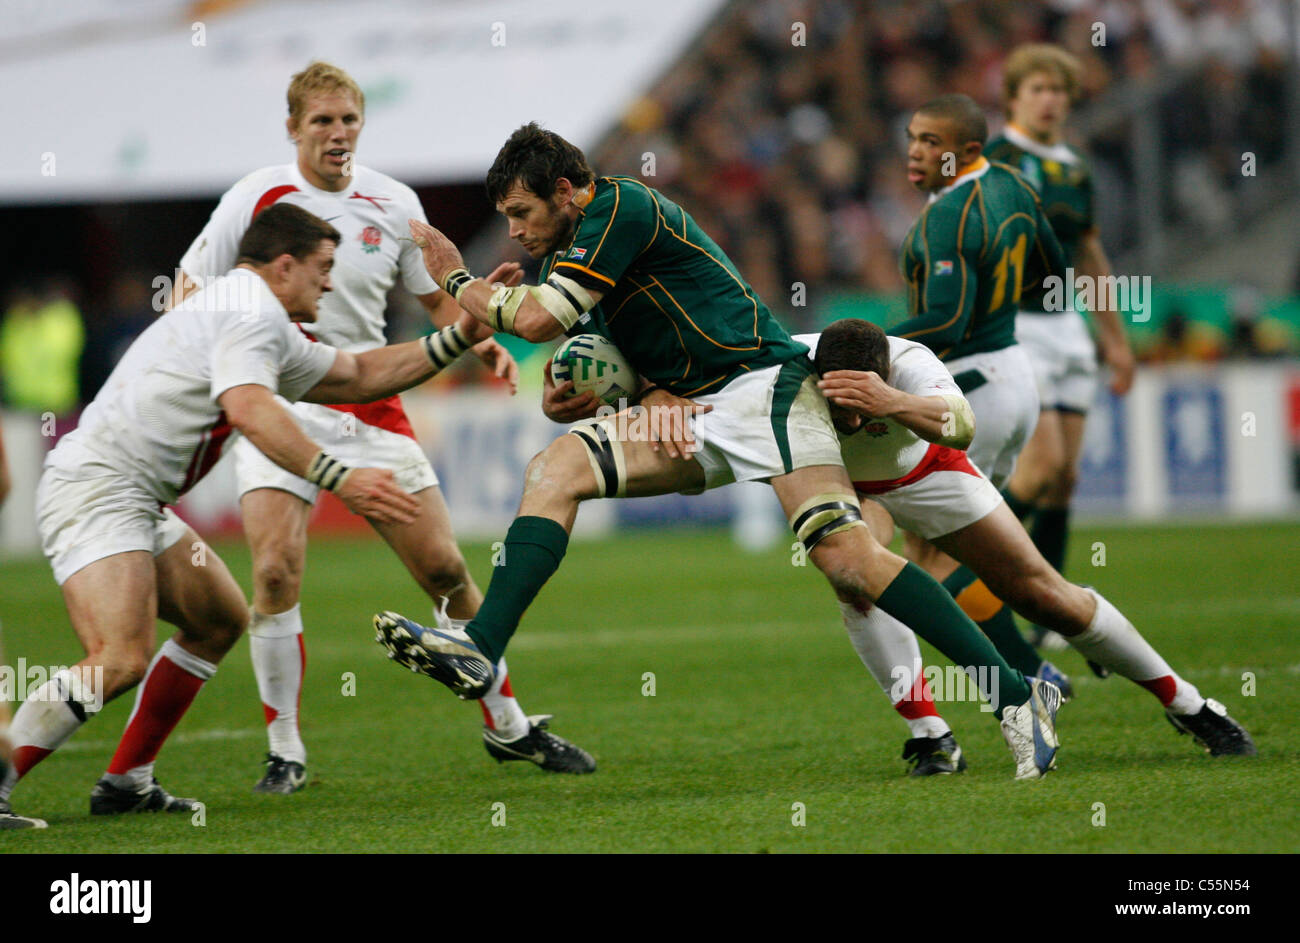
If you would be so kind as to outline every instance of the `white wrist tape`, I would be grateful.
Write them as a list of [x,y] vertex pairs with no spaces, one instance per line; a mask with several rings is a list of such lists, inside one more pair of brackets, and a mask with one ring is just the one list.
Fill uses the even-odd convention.
[[461,330],[458,325],[450,325],[421,339],[426,354],[431,362],[439,371],[446,368],[458,357],[472,346]]
[[330,491],[337,491],[342,485],[350,473],[352,469],[323,451],[319,451],[312,459],[305,477],[310,483]]

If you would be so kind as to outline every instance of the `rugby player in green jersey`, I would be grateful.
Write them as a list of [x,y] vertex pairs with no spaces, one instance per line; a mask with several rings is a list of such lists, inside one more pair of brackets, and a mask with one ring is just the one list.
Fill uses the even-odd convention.
[[[595,177],[578,148],[532,123],[515,131],[487,174],[488,195],[508,221],[511,235],[534,257],[548,259],[541,286],[493,286],[468,274],[457,248],[432,226],[412,220],[411,229],[430,273],[470,314],[492,327],[540,344],[570,331],[602,333],[615,343],[646,382],[638,397],[653,426],[676,428],[656,442],[639,435],[627,412],[573,428],[534,458],[527,467],[523,498],[483,605],[468,624],[442,618],[430,629],[391,612],[375,617],[378,638],[397,662],[437,679],[465,698],[481,697],[525,610],[560,565],[580,502],[594,498],[699,492],[735,481],[770,481],[808,558],[826,575],[839,599],[865,610],[873,605],[903,621],[957,664],[981,677],[1017,763],[1016,779],[1038,779],[1054,764],[1057,687],[1015,672],[930,576],[877,543],[861,521],[859,504],[841,459],[839,442],[804,346],[793,341],[722,252],[681,207],[632,177]],[[554,408],[560,391],[547,392],[547,415],[577,418]]]
[[[1046,312],[1026,306],[1017,320],[1016,336],[1027,352],[1035,372],[1041,404],[1040,418],[1003,493],[1014,511],[1029,522],[1031,536],[1046,559],[1059,570],[1063,568],[1068,537],[1069,506],[1077,478],[1085,419],[1096,394],[1098,356],[1111,369],[1110,390],[1120,396],[1130,389],[1136,364],[1119,316],[1098,291],[1093,293],[1098,302],[1090,313],[1099,337],[1095,345],[1082,316],[1070,302],[1060,309]],[[1045,212],[1075,274],[1098,285],[1112,274],[1093,213],[1093,178],[1086,160],[1062,140],[1071,102],[1078,96],[1080,65],[1073,56],[1056,46],[1030,43],[1014,50],[1005,64],[1003,90],[1008,121],[1002,134],[991,140],[985,150],[987,158],[1016,167],[1040,195]],[[1035,628],[1039,640],[1049,630]]]
[[[983,156],[987,128],[982,109],[966,95],[944,95],[918,108],[908,127],[907,173],[912,186],[929,194],[929,202],[904,241],[901,258],[911,316],[889,333],[927,346],[943,361],[970,403],[977,428],[967,453],[999,490],[1011,475],[1017,455],[1031,436],[1039,417],[1039,401],[1033,370],[1025,351],[1016,343],[1016,317],[1024,297],[1042,297],[1045,279],[1065,275],[1065,257],[1035,191],[1018,172]],[[1044,662],[1018,632],[1012,613],[970,570],[916,535],[905,537],[906,552],[949,590],[966,613],[987,633],[1004,657],[1024,673],[1064,686],[1068,680],[1048,662]]]

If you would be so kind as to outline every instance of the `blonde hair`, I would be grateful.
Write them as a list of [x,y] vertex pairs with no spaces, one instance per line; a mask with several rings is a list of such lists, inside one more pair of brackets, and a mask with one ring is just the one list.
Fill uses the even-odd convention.
[[1032,74],[1040,72],[1056,73],[1062,79],[1071,102],[1077,101],[1080,89],[1081,64],[1076,57],[1059,46],[1042,43],[1020,45],[1008,56],[1004,67],[1003,88],[1004,106],[1010,116],[1010,103],[1016,96],[1022,82]]
[[322,61],[313,61],[303,70],[292,77],[287,93],[289,116],[295,127],[300,122],[305,111],[308,98],[313,95],[347,93],[354,98],[361,113],[364,117],[365,100],[363,92],[354,79],[342,69]]

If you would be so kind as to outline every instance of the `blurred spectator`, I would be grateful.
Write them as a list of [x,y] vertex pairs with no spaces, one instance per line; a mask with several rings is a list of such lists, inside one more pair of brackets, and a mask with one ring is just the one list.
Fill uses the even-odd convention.
[[8,408],[39,413],[51,412],[56,416],[68,415],[79,405],[78,369],[85,333],[80,312],[70,297],[67,287],[61,279],[50,279],[38,290],[21,289],[15,292],[0,324],[0,373],[4,386],[4,403]]
[[[1211,233],[1238,223],[1232,196],[1242,185],[1241,154],[1250,149],[1265,163],[1284,155],[1285,27],[1280,0],[1051,0],[1035,4],[987,0],[875,0],[747,0],[730,4],[688,56],[628,111],[622,127],[591,155],[598,173],[637,173],[689,209],[790,327],[810,327],[817,301],[831,291],[895,292],[901,288],[895,252],[924,202],[907,184],[902,170],[905,125],[915,107],[943,92],[962,90],[987,108],[994,129],[1001,123],[1000,77],[1004,56],[1019,43],[1055,41],[1081,58],[1086,101],[1124,84],[1141,86],[1174,77],[1158,111],[1136,120],[1156,121],[1169,167],[1164,180],[1137,179],[1128,128],[1112,126],[1090,144],[1095,174],[1107,187],[1098,209],[1119,249],[1132,245],[1137,187],[1163,186],[1170,219]],[[790,285],[804,283],[811,308],[790,309]],[[653,178],[643,170],[646,153],[655,156]],[[1191,68],[1195,74],[1179,79],[1175,67]]]

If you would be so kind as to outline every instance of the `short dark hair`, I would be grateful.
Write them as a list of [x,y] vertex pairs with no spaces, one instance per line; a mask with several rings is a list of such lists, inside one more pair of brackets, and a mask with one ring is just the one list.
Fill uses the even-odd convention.
[[815,369],[820,376],[838,369],[865,372],[876,372],[883,380],[888,381],[890,372],[890,357],[888,337],[880,326],[861,319],[842,319],[827,327],[820,336],[814,360]]
[[970,141],[977,141],[982,146],[986,143],[988,135],[987,120],[982,109],[972,98],[963,94],[947,94],[928,101],[917,109],[916,113],[941,118],[951,123],[958,135],[958,144],[964,144]]
[[516,130],[499,151],[487,175],[486,182],[487,195],[494,205],[503,201],[511,188],[518,182],[544,201],[554,194],[556,182],[565,177],[576,187],[586,186],[595,178],[582,151],[552,131],[544,129],[533,121]]
[[333,226],[309,212],[293,204],[277,203],[258,213],[242,238],[238,248],[237,263],[267,264],[286,252],[301,262],[318,249],[322,241],[328,240],[338,244],[342,236]]

